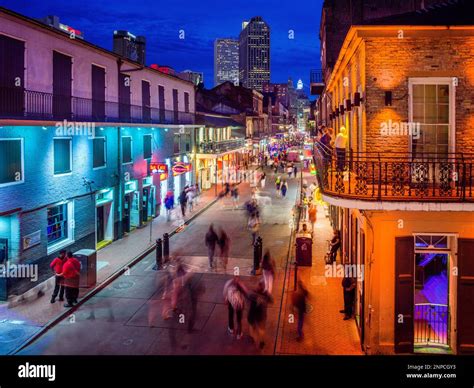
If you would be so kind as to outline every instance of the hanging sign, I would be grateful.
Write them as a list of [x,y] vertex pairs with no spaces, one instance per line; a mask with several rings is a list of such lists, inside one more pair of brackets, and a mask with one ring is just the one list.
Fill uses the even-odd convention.
[[172,167],[173,176],[177,176],[191,171],[192,167],[192,164],[190,163],[180,162],[176,162]]
[[159,174],[160,178],[160,181],[165,181],[168,177],[168,167],[166,163],[162,163],[152,162],[150,164],[150,172],[153,174]]

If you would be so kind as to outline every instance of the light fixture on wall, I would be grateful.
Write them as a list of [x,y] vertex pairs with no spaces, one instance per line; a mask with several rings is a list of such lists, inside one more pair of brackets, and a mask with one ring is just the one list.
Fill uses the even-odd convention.
[[343,104],[342,103],[339,107],[339,108],[341,115],[343,115],[345,111],[345,108]]
[[347,111],[351,111],[352,105],[351,101],[350,99],[346,99],[345,101],[346,105],[346,109]]
[[392,91],[385,91],[385,106],[392,106]]
[[355,93],[354,94],[354,102],[353,106],[356,107],[358,107],[362,104],[360,103],[364,100],[361,97],[361,93],[357,92]]

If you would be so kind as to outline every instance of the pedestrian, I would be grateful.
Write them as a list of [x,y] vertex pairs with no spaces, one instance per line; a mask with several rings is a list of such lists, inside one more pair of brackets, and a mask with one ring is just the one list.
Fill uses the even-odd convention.
[[231,196],[233,200],[234,208],[234,209],[238,209],[239,193],[238,187],[235,183],[232,187],[231,192]]
[[282,177],[278,176],[275,181],[275,184],[277,196],[281,195],[280,194],[281,182],[281,178]]
[[205,244],[208,249],[209,268],[212,269],[214,265],[214,261],[215,248],[218,241],[218,237],[214,230],[213,225],[214,224],[211,224],[205,237]]
[[184,188],[179,197],[179,202],[181,207],[182,217],[184,218],[186,213],[187,199],[186,191]]
[[333,236],[330,242],[330,254],[332,262],[335,262],[337,258],[337,253],[341,246],[341,242],[340,233],[335,227],[333,230]]
[[59,301],[64,301],[64,293],[65,289],[64,284],[64,280],[63,276],[59,276],[63,271],[63,266],[66,260],[66,250],[61,250],[58,257],[57,257],[51,262],[50,267],[55,274],[55,285],[51,299],[51,303],[55,303],[55,300],[59,293]]
[[262,259],[260,265],[262,272],[264,283],[264,290],[268,295],[272,295],[273,284],[274,282],[276,264],[270,254],[270,251],[267,249],[264,254]]
[[250,334],[256,346],[262,350],[265,345],[265,329],[267,317],[267,306],[272,301],[270,296],[265,291],[263,282],[259,282],[255,290],[248,293],[248,298],[250,302],[248,314],[248,321],[250,330]]
[[248,230],[250,231],[252,238],[252,245],[255,245],[256,239],[257,238],[260,225],[259,220],[258,214],[255,212],[256,213],[252,213],[248,220]]
[[308,211],[308,218],[312,225],[312,229],[311,229],[314,235],[314,226],[317,220],[317,207],[315,204],[311,203],[311,204]]
[[293,174],[296,179],[297,176],[298,169],[296,165],[296,163],[293,167]]
[[306,312],[306,303],[308,296],[308,292],[301,280],[299,280],[298,283],[297,290],[293,293],[292,298],[292,304],[296,311],[298,316],[297,331],[297,341],[301,341],[304,335],[303,334],[304,316]]
[[344,313],[344,320],[348,320],[352,318],[354,302],[355,298],[356,280],[352,277],[345,276],[342,281],[343,292],[344,308],[343,310],[340,310],[340,313]]
[[292,178],[291,177],[293,170],[293,166],[289,163],[287,167],[287,170],[288,178]]
[[334,144],[336,153],[337,161],[337,171],[343,171],[345,167],[346,149],[347,140],[346,127],[342,126],[337,136],[336,137]]
[[265,187],[266,180],[266,176],[265,172],[263,172],[260,178],[260,184],[262,191]]
[[285,179],[282,183],[281,188],[281,193],[283,198],[287,197],[286,196],[287,191],[288,187],[286,180]]
[[170,221],[171,217],[171,213],[173,208],[174,208],[174,196],[172,192],[170,191],[168,191],[165,197],[165,201],[164,199],[167,217],[167,221]]
[[199,206],[199,202],[201,191],[200,193],[199,185],[196,183],[194,186],[194,199],[196,207],[198,204]]
[[63,307],[73,307],[73,305],[78,303],[77,299],[79,295],[79,289],[80,277],[81,265],[79,261],[73,257],[73,252],[67,252],[66,256],[67,258],[63,265],[62,272],[60,275],[64,278],[66,302]]
[[[223,293],[225,302],[228,307],[228,332],[233,335],[235,333],[237,339],[241,339],[243,334],[242,331],[242,318],[243,312],[245,305],[245,290],[240,280],[238,275],[234,275],[231,279],[227,281],[224,287]],[[235,313],[237,326],[234,332],[234,315]]]
[[230,185],[227,181],[224,185],[224,196],[227,196],[230,192]]
[[220,250],[220,255],[222,263],[224,268],[224,272],[226,272],[228,261],[230,249],[230,240],[226,232],[221,228],[218,243]]
[[188,207],[188,211],[191,212],[193,211],[194,199],[195,195],[194,194],[194,186],[192,186],[188,188],[186,192],[186,199]]

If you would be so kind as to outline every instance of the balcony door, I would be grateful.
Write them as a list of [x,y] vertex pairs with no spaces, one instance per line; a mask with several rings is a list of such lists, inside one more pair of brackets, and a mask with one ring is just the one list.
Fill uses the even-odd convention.
[[22,116],[24,109],[24,77],[25,67],[24,62],[25,42],[8,37],[4,35],[0,35],[0,112],[1,116],[14,117]]
[[96,65],[92,65],[91,81],[92,83],[92,116],[95,121],[105,121],[105,87],[106,89],[105,79],[106,73],[105,68]]
[[151,121],[151,105],[150,86],[150,82],[143,80],[142,81],[142,118],[143,122],[147,123]]
[[53,115],[55,119],[69,119],[72,115],[72,57],[55,51],[53,51]]

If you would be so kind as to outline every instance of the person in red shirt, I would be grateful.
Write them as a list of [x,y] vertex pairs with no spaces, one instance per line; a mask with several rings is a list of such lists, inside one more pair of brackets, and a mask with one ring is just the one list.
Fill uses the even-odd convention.
[[51,262],[50,267],[55,273],[55,285],[51,299],[51,303],[55,303],[56,298],[59,293],[59,301],[64,301],[64,290],[65,292],[64,283],[64,278],[58,274],[61,274],[63,269],[63,265],[66,259],[66,250],[61,250],[58,257],[57,257]]
[[79,293],[79,284],[81,265],[79,261],[73,257],[73,252],[67,252],[67,260],[63,265],[63,269],[61,274],[64,278],[64,283],[67,303],[63,307],[72,307],[73,305],[78,303],[77,300]]

